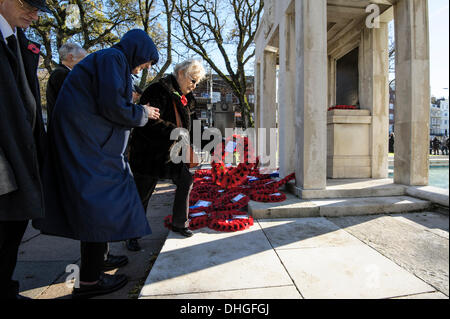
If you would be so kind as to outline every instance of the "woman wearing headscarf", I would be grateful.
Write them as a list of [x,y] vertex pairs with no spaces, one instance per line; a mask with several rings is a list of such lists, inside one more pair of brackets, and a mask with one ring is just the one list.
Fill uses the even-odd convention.
[[119,289],[128,282],[125,275],[108,275],[101,273],[112,265],[122,265],[128,261],[116,260],[105,266],[104,256],[107,249],[107,243],[147,235],[151,233],[127,160],[124,154],[131,128],[145,126],[149,119],[157,119],[159,115],[158,110],[147,105],[131,104],[133,87],[131,74],[135,74],[157,62],[159,57],[156,47],[151,38],[142,30],[131,30],[124,35],[119,43],[110,48],[92,53],[74,67],[67,77],[57,98],[49,128],[49,153],[44,169],[44,187],[51,191],[46,192],[46,217],[37,224],[42,233],[81,240],[81,254],[80,287],[73,290],[72,298],[82,298],[109,293]]
[[[140,103],[149,103],[160,110],[160,118],[156,120],[151,120],[144,127],[136,128],[130,141],[130,163],[144,208],[146,208],[159,178],[171,179],[177,187],[173,207],[173,215],[172,230],[186,237],[192,236],[192,232],[188,229],[189,195],[192,188],[193,179],[188,167],[185,162],[173,163],[170,157],[170,151],[175,142],[170,137],[173,130],[179,127],[191,132],[191,122],[196,103],[194,96],[192,92],[205,75],[205,71],[201,62],[197,60],[187,60],[175,66],[173,73],[150,85],[144,92],[141,98]],[[129,250],[140,250],[136,239],[126,242]],[[185,140],[190,138],[186,135]]]

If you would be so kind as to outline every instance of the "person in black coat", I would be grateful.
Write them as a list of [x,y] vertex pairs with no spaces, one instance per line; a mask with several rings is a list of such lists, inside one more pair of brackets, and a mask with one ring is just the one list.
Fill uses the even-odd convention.
[[29,27],[32,21],[38,20],[38,11],[48,11],[45,0],[0,0],[0,299],[18,299],[25,298],[18,294],[19,288],[19,282],[11,280],[17,261],[17,255],[19,246],[30,219],[44,217],[44,201],[40,170],[42,166],[45,149],[46,134],[43,122],[37,73],[40,45],[27,39],[23,30]]
[[73,43],[66,43],[59,48],[60,63],[53,71],[50,75],[47,85],[46,91],[47,109],[47,123],[49,123],[51,119],[52,112],[59,92],[66,78],[69,73],[77,63],[81,61],[87,54],[86,50],[77,44]]
[[[173,73],[151,85],[145,90],[141,98],[140,102],[160,109],[160,120],[150,121],[143,127],[134,129],[130,142],[130,165],[145,210],[159,178],[172,179],[177,188],[174,202],[172,230],[188,237],[193,235],[188,228],[188,210],[189,194],[194,180],[185,162],[174,164],[170,158],[171,147],[177,142],[170,139],[172,131],[177,128],[177,123],[175,111],[175,106],[181,120],[182,127],[191,132],[191,117],[194,113],[195,99],[192,92],[205,75],[204,68],[198,60],[188,60],[175,66]],[[131,250],[139,250],[137,240],[127,241],[127,247]],[[188,135],[183,137],[188,144],[190,139]]]
[[435,155],[439,155],[439,150],[441,143],[437,137],[434,137],[433,141],[432,142],[433,150],[433,154]]
[[394,133],[391,133],[389,137],[389,153],[394,153]]

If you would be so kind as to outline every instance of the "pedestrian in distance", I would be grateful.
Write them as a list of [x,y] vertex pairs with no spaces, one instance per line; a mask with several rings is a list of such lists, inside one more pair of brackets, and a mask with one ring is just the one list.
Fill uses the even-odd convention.
[[432,144],[433,150],[433,154],[435,155],[439,155],[439,151],[441,142],[439,140],[436,136],[433,139]]
[[392,132],[389,137],[389,153],[394,153],[394,142],[395,136],[394,138],[394,133]]

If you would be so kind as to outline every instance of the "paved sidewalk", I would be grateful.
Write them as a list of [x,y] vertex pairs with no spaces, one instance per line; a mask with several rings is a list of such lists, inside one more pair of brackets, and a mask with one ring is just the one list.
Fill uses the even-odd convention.
[[449,290],[449,216],[430,212],[406,214],[328,218],[321,217],[315,218],[258,220],[250,230],[236,233],[220,233],[207,229],[198,230],[193,237],[186,239],[175,233],[170,233],[141,293],[141,299],[206,299],[210,298],[227,299],[338,299],[418,298],[435,299],[448,298]]
[[[165,182],[159,184],[146,213],[154,234],[140,240],[143,251],[134,253],[127,251],[123,243],[112,243],[110,247],[113,254],[129,256],[130,263],[116,272],[130,276],[130,283],[118,292],[96,298],[103,299],[123,299],[136,298],[141,294],[142,299],[167,298],[335,298],[449,298],[449,215],[427,212],[403,214],[328,218],[316,218],[257,220],[251,230],[235,233],[221,233],[206,229],[197,230],[192,238],[185,238],[164,228],[162,219],[170,213],[175,189],[173,185]],[[69,274],[64,271],[69,264],[79,264],[79,242],[61,238],[41,235],[30,226],[19,251],[19,259],[14,278],[21,282],[21,294],[37,299],[70,298],[71,289],[66,287],[65,280]],[[153,267],[143,287],[148,271],[154,262]]]
[[[78,241],[43,235],[29,225],[19,250],[18,262],[13,279],[20,280],[20,293],[34,299],[71,299],[71,291],[64,282],[70,273],[66,273],[66,267],[71,264],[80,264],[80,246]],[[147,212],[147,216],[153,233],[149,236],[141,239],[140,243],[143,250],[139,252],[131,252],[127,250],[123,242],[110,243],[110,252],[115,255],[127,255],[130,262],[122,268],[108,272],[110,274],[119,273],[126,274],[130,279],[129,283],[122,289],[112,294],[96,297],[98,299],[124,299],[137,298],[147,273],[164,243],[168,233],[163,224],[164,217],[170,214],[174,195],[175,186],[163,181],[158,184],[150,202]]]

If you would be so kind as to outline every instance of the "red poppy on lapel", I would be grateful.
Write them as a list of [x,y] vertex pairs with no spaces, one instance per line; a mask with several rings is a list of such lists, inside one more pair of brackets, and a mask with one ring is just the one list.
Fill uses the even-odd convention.
[[34,53],[34,54],[38,54],[40,53],[40,49],[33,43],[29,43],[27,49]]
[[186,95],[182,95],[181,98],[181,104],[182,102],[183,106],[186,106],[188,103],[188,101],[186,97],[184,96]]
[[184,96],[186,95],[180,95],[178,92],[174,91],[173,93],[180,98],[180,100],[183,106],[186,106],[188,103],[188,101],[186,97]]

